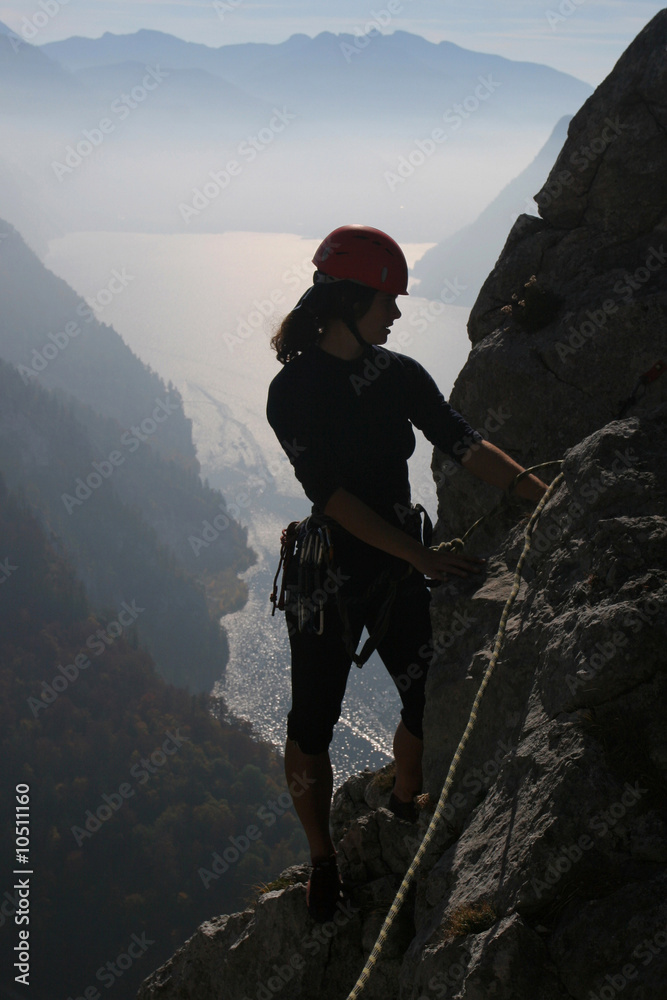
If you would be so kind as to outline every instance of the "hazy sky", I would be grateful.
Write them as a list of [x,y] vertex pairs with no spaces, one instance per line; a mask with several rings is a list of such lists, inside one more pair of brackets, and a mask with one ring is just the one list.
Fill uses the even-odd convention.
[[251,41],[278,43],[296,32],[314,35],[322,31],[363,33],[378,24],[388,33],[401,28],[435,41],[450,40],[466,48],[503,55],[513,59],[541,62],[570,73],[594,85],[603,80],[627,45],[661,8],[660,4],[638,0],[439,0],[377,0],[363,4],[353,0],[262,0],[36,0],[0,0],[0,21],[24,37],[30,21],[40,26],[32,41],[36,44],[79,35],[96,37],[107,31],[123,35],[147,27],[213,46]]

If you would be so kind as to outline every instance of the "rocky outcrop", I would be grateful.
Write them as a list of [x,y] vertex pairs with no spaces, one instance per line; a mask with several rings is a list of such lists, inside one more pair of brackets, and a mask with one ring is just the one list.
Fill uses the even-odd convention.
[[486,278],[506,240],[508,228],[521,213],[533,207],[533,193],[550,169],[564,142],[571,116],[564,116],[556,125],[552,133],[533,161],[496,196],[475,221],[459,230],[427,251],[414,267],[413,276],[419,282],[416,291],[421,297],[448,302],[452,301],[451,285],[454,280],[457,305],[472,307]]
[[[524,463],[561,458],[566,449],[619,415],[643,376],[659,361],[667,362],[667,331],[664,320],[667,289],[667,187],[664,180],[667,163],[667,11],[661,11],[636,39],[611,73],[572,120],[565,145],[541,191],[535,196],[542,218],[521,215],[511,230],[501,257],[485,283],[470,316],[469,331],[473,349],[455,384],[451,401],[478,427],[490,426],[492,439]],[[475,512],[485,510],[493,499],[492,490],[471,488],[468,477],[437,462],[447,486],[440,491],[440,517],[456,535]],[[667,376],[647,385],[644,397],[630,412],[642,413],[667,399]]]
[[[667,406],[653,417],[611,423],[570,450],[565,466],[565,481],[547,508],[537,534],[530,576],[510,621],[507,643],[452,789],[446,817],[363,994],[369,998],[493,997],[524,1000],[587,999],[623,979],[657,999],[667,974],[667,853],[665,705],[667,626]],[[169,963],[145,982],[140,998],[253,1000],[277,995],[344,1000],[371,949],[396,890],[431,816],[426,807],[417,828],[396,818],[384,808],[383,774],[364,773],[350,778],[335,796],[333,827],[344,877],[353,887],[351,904],[330,925],[314,925],[305,912],[305,867],[282,873],[288,885],[263,894],[254,909],[205,923]],[[452,647],[449,672],[440,663],[432,667],[427,725],[427,784],[433,800],[439,791],[489,652],[507,589],[501,584],[516,559],[518,530],[492,558],[488,581],[472,595],[447,595],[438,607],[440,617],[469,623],[469,632]],[[457,660],[470,670],[458,680],[451,671]],[[448,642],[445,631],[436,630],[436,642]]]
[[[666,358],[667,277],[664,263],[667,140],[664,125],[667,66],[667,10],[655,18],[572,122],[567,143],[538,199],[543,218],[518,220],[470,318],[472,353],[456,384],[453,400],[476,426],[484,426],[493,410],[493,439],[525,463],[564,458],[563,478],[539,521],[498,664],[456,774],[445,815],[362,994],[363,1000],[614,1000],[661,1000],[667,996],[667,748],[664,721],[667,681],[667,374],[636,389],[640,376]],[[424,661],[430,660],[425,725],[425,789],[418,826],[405,823],[384,809],[389,783],[384,772],[355,774],[335,794],[332,824],[344,875],[351,887],[351,905],[330,925],[314,925],[305,914],[305,869],[292,869],[248,911],[205,923],[167,965],[153,974],[140,991],[141,1000],[311,998],[345,999],[369,954],[405,870],[428,824],[489,657],[522,543],[526,510],[508,507],[474,533],[471,549],[489,557],[484,581],[449,585],[433,592],[434,644]],[[498,499],[436,456],[434,466],[440,480],[440,533],[458,533]]]

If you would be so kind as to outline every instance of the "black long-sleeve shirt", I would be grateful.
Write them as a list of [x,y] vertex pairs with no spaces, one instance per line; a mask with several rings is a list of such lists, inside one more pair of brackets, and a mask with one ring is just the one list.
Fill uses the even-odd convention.
[[480,435],[447,403],[429,374],[416,360],[375,346],[359,358],[347,362],[314,346],[286,364],[270,384],[266,415],[316,512],[322,512],[333,493],[341,486],[397,527],[403,524],[398,512],[411,504],[407,462],[415,447],[413,425],[421,430],[429,441],[458,462]]

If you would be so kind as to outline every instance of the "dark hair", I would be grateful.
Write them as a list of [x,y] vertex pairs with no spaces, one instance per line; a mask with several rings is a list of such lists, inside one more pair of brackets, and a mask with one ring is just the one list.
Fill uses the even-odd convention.
[[348,280],[320,282],[313,285],[301,299],[297,305],[283,320],[278,330],[271,340],[271,347],[275,350],[280,364],[285,364],[318,342],[328,322],[337,318],[349,323],[360,319],[368,310],[376,293],[376,289]]

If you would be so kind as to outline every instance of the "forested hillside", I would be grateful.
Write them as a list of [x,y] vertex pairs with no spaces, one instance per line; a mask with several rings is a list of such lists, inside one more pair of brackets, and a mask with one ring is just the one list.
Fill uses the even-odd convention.
[[127,428],[151,417],[156,399],[168,395],[173,405],[168,417],[150,434],[151,446],[164,456],[199,471],[191,430],[191,423],[185,416],[179,394],[136,356],[113,327],[101,321],[110,302],[132,285],[134,277],[122,264],[109,274],[106,284],[89,304],[68,285],[45,267],[12,226],[0,219],[0,298],[3,307],[0,317],[0,356],[17,367],[25,382],[33,381],[51,389],[61,389],[94,408],[100,414],[114,418]]
[[[135,618],[142,605],[131,598],[107,614],[93,612],[79,580],[69,564],[44,537],[37,519],[0,481],[0,528],[2,567],[0,589],[0,708],[1,752],[0,796],[6,805],[0,821],[2,857],[14,858],[13,810],[16,784],[29,785],[31,828],[29,855],[32,871],[30,904],[31,986],[34,997],[81,996],[88,986],[114,985],[114,997],[131,997],[138,981],[171,952],[212,911],[239,908],[253,893],[252,886],[304,855],[305,842],[292,809],[286,810],[280,760],[267,746],[254,742],[240,721],[213,717],[206,695],[192,696],[157,677],[149,654],[139,646]],[[133,936],[150,944],[116,983],[105,965],[126,950]],[[10,890],[0,917],[0,925],[12,923],[16,902]],[[1,936],[8,968],[15,934]],[[72,430],[63,409],[60,429]],[[45,412],[54,404],[38,395]],[[243,839],[250,826],[259,836]],[[216,852],[230,863],[214,862]]]
[[[136,600],[145,609],[137,621],[138,632],[150,650],[163,677],[191,689],[208,691],[223,674],[229,652],[219,617],[242,606],[246,598],[246,586],[237,576],[255,560],[247,545],[247,533],[228,513],[223,495],[201,483],[190,419],[186,418],[179,392],[140,361],[113,328],[99,322],[94,309],[45,267],[7,223],[0,223],[0,301],[0,468],[10,488],[22,491],[59,550],[68,555],[94,607],[113,611],[125,600]],[[120,293],[131,276],[121,269],[112,279],[107,294]]]
[[[199,574],[209,571],[211,598],[208,602],[203,586],[183,565],[196,562],[194,552],[188,541],[191,531],[200,533],[203,520],[220,512],[221,495],[202,485],[197,476],[173,462],[165,463],[151,449],[149,443],[136,441],[136,450],[122,443],[123,430],[115,421],[103,420],[74,401],[53,397],[37,385],[24,385],[16,371],[0,361],[0,467],[10,488],[22,491],[61,553],[67,553],[93,605],[113,614],[124,601],[137,601],[143,609],[136,624],[167,680],[197,690],[208,690],[223,673],[227,658],[227,640],[217,620],[220,613],[242,605],[246,591],[235,570],[245,568],[252,557],[245,546],[245,532],[230,520],[218,543],[201,550]],[[176,536],[178,523],[180,534],[173,547],[168,547],[143,515],[146,509]],[[176,550],[188,554],[184,561],[177,559]],[[109,455],[123,462],[116,467]]]

